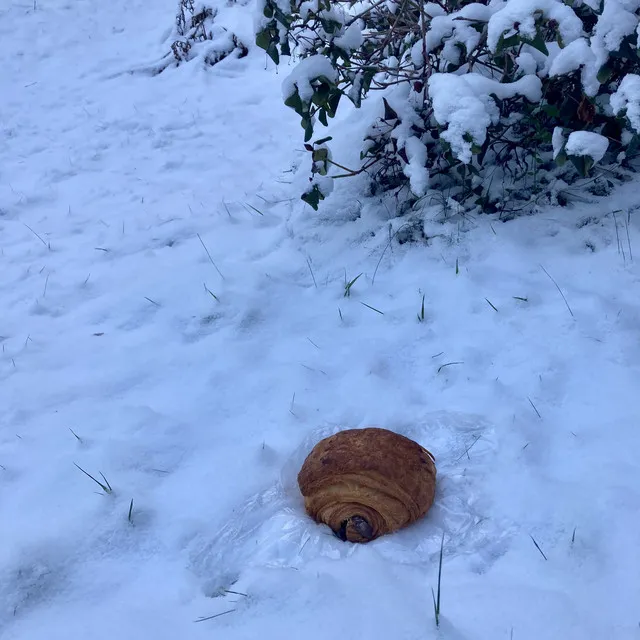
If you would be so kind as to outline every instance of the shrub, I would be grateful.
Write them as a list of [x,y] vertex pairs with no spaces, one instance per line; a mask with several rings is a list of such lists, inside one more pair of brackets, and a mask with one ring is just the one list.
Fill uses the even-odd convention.
[[[312,162],[309,187],[301,197],[314,208],[330,193],[334,178],[367,173],[373,190],[394,190],[413,203],[432,190],[444,190],[463,205],[493,212],[514,199],[530,201],[549,195],[557,178],[569,182],[591,175],[595,163],[610,167],[619,178],[631,169],[640,141],[640,63],[638,41],[640,0],[517,0],[495,1],[442,0],[433,3],[420,0],[259,0],[256,41],[278,65],[281,56],[293,56],[298,63],[283,84],[285,103],[299,115]],[[347,171],[333,160],[326,138],[311,143],[318,121],[326,127],[345,97],[358,109],[371,90],[383,90],[380,112],[365,138],[359,167]]]
[[213,66],[222,60],[232,55],[239,58],[246,56],[248,52],[247,47],[238,39],[236,35],[217,23],[218,10],[209,4],[192,0],[179,0],[175,23],[170,36],[170,42],[171,52],[164,57],[162,62],[156,69],[156,73],[160,73],[170,66],[177,66],[181,64],[198,58],[202,59],[205,65]]

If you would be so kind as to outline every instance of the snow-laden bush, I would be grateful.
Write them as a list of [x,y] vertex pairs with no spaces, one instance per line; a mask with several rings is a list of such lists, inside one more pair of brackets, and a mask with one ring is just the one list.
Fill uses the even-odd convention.
[[[627,168],[640,143],[640,113],[639,0],[439,0],[257,0],[256,41],[278,65],[281,56],[292,56],[299,61],[283,84],[284,102],[300,116],[307,150],[312,154],[311,179],[303,199],[314,207],[331,191],[333,178],[368,173],[373,189],[396,189],[415,201],[433,189],[444,189],[458,201],[493,211],[511,197],[528,198],[551,192],[554,173],[567,181],[588,175],[596,163],[619,169]],[[345,96],[358,108],[371,90],[384,90],[379,117],[373,122],[364,142],[360,166],[347,170],[334,162],[325,142],[311,143],[318,121],[326,126]]]
[[247,55],[248,51],[247,47],[240,41],[236,35],[223,26],[217,23],[218,9],[209,3],[192,0],[178,0],[178,6],[174,26],[169,37],[171,52],[167,54],[156,70],[157,74],[170,66],[177,66],[183,63],[199,58],[207,65],[211,66],[230,56],[243,57]]

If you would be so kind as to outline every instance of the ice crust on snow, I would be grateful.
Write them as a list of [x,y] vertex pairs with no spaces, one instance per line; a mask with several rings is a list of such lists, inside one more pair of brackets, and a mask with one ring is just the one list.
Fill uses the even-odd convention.
[[574,131],[569,134],[565,148],[568,155],[583,156],[589,156],[597,163],[604,157],[609,145],[608,139],[604,136],[595,132],[585,131]]

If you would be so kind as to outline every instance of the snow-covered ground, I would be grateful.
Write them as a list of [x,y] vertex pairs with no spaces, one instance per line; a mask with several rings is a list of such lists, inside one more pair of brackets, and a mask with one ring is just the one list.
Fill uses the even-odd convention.
[[[197,61],[155,76],[139,71],[166,53],[176,0],[36,0],[8,0],[0,8],[0,635],[4,640],[213,638],[244,639],[357,637],[372,640],[640,639],[640,199],[636,184],[619,189],[614,197],[502,223],[491,217],[442,219],[437,204],[413,218],[395,218],[381,203],[360,197],[357,183],[342,184],[316,213],[302,203],[292,165],[301,159],[302,128],[280,97],[286,66],[277,72],[260,51],[205,71]],[[304,516],[295,473],[314,442],[337,429],[373,424],[408,434],[435,453],[439,473],[436,503],[425,519],[402,532],[359,547],[343,543]],[[441,627],[434,623],[431,589],[436,587],[440,540],[444,531]],[[250,8],[237,7],[235,17],[251,32]],[[75,465],[113,488],[108,495]],[[337,126],[358,129],[357,113]],[[361,273],[347,298],[343,285]]]

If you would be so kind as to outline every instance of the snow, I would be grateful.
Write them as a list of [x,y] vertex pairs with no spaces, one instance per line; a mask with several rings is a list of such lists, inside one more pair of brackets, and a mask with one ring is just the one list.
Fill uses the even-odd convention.
[[410,180],[410,186],[413,193],[421,198],[426,192],[428,187],[429,175],[427,167],[427,148],[417,137],[411,136],[406,141],[404,146],[409,162],[404,168],[404,172]]
[[601,14],[598,19],[591,41],[591,46],[596,58],[596,63],[598,70],[607,60],[610,53],[618,50],[624,38],[634,33],[638,27],[640,21],[634,12],[640,5],[636,0],[626,3],[615,0],[606,0]]
[[627,74],[622,80],[617,90],[610,96],[610,104],[614,114],[619,115],[624,109],[627,118],[636,132],[640,132],[640,76],[636,74]]
[[348,53],[358,49],[362,45],[363,39],[362,30],[364,26],[364,22],[361,20],[356,20],[346,28],[344,33],[340,37],[335,38],[334,43],[340,48]]
[[597,133],[588,131],[574,131],[569,134],[566,145],[566,151],[568,155],[583,156],[590,156],[596,164],[603,158],[608,148],[609,142],[606,137]]
[[516,63],[522,72],[526,75],[531,75],[536,74],[538,68],[538,64],[536,59],[530,52],[522,51],[516,58]]
[[314,95],[313,81],[323,78],[330,82],[335,82],[337,79],[337,72],[330,63],[329,59],[321,55],[312,55],[299,61],[282,83],[282,95],[285,100],[297,92],[304,103],[309,103]]
[[416,70],[421,69],[425,64],[425,59],[423,45],[423,40],[418,40],[412,47],[410,51],[410,57],[413,65]]
[[[518,25],[517,32],[526,38],[532,39],[536,36],[535,19],[534,14],[539,10],[548,20],[555,20],[558,24],[558,30],[565,46],[582,35],[582,23],[573,10],[560,0],[507,0],[502,7],[494,13],[489,20],[487,42],[491,51],[496,51],[501,36],[506,34],[510,35],[514,30],[514,25]],[[493,7],[500,6],[496,2]]]
[[601,87],[597,77],[601,68],[607,61],[611,52],[617,52],[624,38],[633,34],[639,27],[638,17],[634,13],[640,5],[636,0],[621,3],[616,0],[606,0],[597,21],[593,34],[589,39],[581,37],[570,42],[556,55],[550,67],[550,75],[554,76],[566,74],[581,68],[581,77],[584,90],[588,96],[595,96]]
[[459,76],[447,73],[434,73],[428,80],[430,95],[432,99],[435,119],[442,125],[447,124],[447,128],[441,136],[450,143],[453,152],[460,161],[469,163],[472,157],[471,142],[465,139],[467,133],[477,145],[481,145],[485,139],[487,128],[498,120],[499,115],[497,107],[490,94],[494,94],[501,99],[522,95],[532,102],[539,101],[541,97],[541,80],[533,75],[527,75],[512,83],[502,83],[474,72]]
[[300,15],[303,20],[308,18],[310,13],[318,14],[320,10],[319,7],[319,0],[306,0],[301,3],[299,9]]
[[440,4],[429,2],[424,3],[424,9],[426,16],[430,16],[433,17],[442,15],[446,14],[444,9]]
[[473,51],[480,41],[482,34],[471,26],[471,22],[485,22],[489,20],[492,12],[491,7],[473,3],[447,15],[436,16],[431,19],[426,37],[426,52],[431,52],[444,43],[444,48],[442,54],[445,59],[455,64],[458,63],[461,53],[457,45],[461,44],[465,46],[467,52]]
[[569,44],[563,49],[558,52],[550,66],[549,75],[553,77],[560,75],[568,74],[581,68],[581,76],[582,84],[586,94],[593,97],[597,94],[600,88],[600,83],[597,78],[599,67],[596,61],[596,57],[589,43],[586,38],[579,38]]
[[[0,92],[3,96],[0,128],[0,635],[3,640],[281,638],[325,640],[354,629],[360,638],[637,639],[640,590],[638,527],[640,326],[639,207],[635,181],[602,199],[501,223],[492,215],[445,218],[437,199],[403,218],[393,216],[393,199],[365,198],[357,181],[341,180],[316,214],[300,200],[298,165],[307,168],[298,118],[282,103],[280,74],[259,49],[208,68],[194,60],[153,76],[147,66],[167,53],[166,35],[175,14],[175,0],[120,0],[98,3],[39,0],[0,7]],[[371,424],[391,428],[418,440],[435,454],[439,472],[436,504],[425,519],[404,531],[363,546],[346,545],[305,517],[294,477],[308,448],[328,432]],[[377,103],[336,122],[334,158],[358,153],[360,130]],[[432,621],[431,588],[437,588],[439,544],[445,533],[440,630]],[[108,496],[73,463],[111,485]],[[251,7],[226,10],[251,26]],[[414,231],[430,240],[399,243]],[[343,283],[362,273],[346,298]],[[425,319],[417,320],[424,295]]]
[[553,131],[552,138],[553,155],[554,159],[556,158],[563,149],[565,144],[565,138],[564,133],[562,127],[555,127]]

